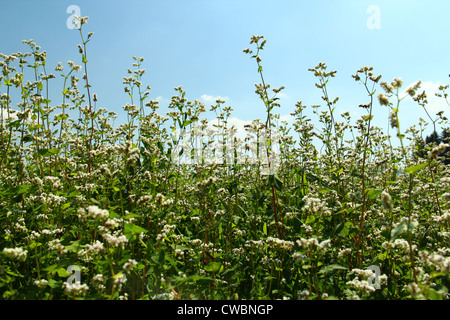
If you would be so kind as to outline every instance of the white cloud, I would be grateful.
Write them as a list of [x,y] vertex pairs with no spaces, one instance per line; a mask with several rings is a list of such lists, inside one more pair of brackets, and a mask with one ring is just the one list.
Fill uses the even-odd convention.
[[293,116],[289,114],[284,114],[286,115],[280,115],[280,122],[282,121],[286,121],[287,123],[292,125],[292,123],[293,123],[295,119],[294,116]]
[[[227,127],[230,128],[234,126],[236,129],[236,136],[237,136],[241,138],[245,137],[246,133],[245,132],[244,126],[252,123],[252,121],[248,121],[244,120],[234,117],[227,119]],[[218,121],[217,118],[216,118],[209,121],[208,124],[210,128],[214,128],[213,125],[217,125]]]
[[204,93],[201,97],[202,100],[207,103],[216,103],[216,100],[221,100],[225,101],[229,100],[229,97],[225,96],[226,97],[218,96],[213,96],[205,94]]
[[[420,94],[424,91],[426,92],[428,104],[426,106],[427,110],[432,118],[438,111],[443,111],[448,114],[450,110],[450,106],[448,106],[444,98],[438,97],[434,94],[441,92],[442,93],[439,89],[440,83],[436,83],[431,81],[423,82],[420,87],[415,94]],[[401,96],[403,96],[407,94],[405,89]],[[416,81],[408,86],[410,87],[416,84]]]
[[276,97],[280,98],[281,99],[286,99],[290,97],[285,93],[283,92],[278,92],[280,93],[277,93]]
[[16,111],[12,109],[9,110],[9,114],[8,111],[5,109],[1,110],[2,114],[1,113],[1,118],[4,122],[5,121],[8,119],[12,122],[16,120],[17,120]]
[[[13,109],[9,109],[9,113],[8,114],[8,110],[4,109],[1,111],[0,112],[0,122],[7,123],[9,120],[9,123],[11,123],[18,120],[18,113],[21,112]],[[28,113],[28,115],[25,121],[28,124],[36,124],[36,123],[31,117],[31,113]]]

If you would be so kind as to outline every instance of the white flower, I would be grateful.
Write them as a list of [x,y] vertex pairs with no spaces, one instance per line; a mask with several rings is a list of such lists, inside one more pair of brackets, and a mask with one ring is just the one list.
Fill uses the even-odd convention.
[[380,284],[387,284],[387,282],[388,278],[386,274],[382,274],[384,275],[380,275],[378,278],[378,279],[380,282]]
[[297,212],[287,212],[285,216],[287,219],[292,219],[296,217],[297,216],[299,216],[299,213]]
[[321,242],[320,242],[318,246],[319,249],[325,249],[331,246],[331,240],[325,240]]
[[416,295],[420,293],[421,291],[421,290],[417,284],[416,283],[412,283],[408,285],[408,288],[411,293]]
[[315,238],[308,239],[301,238],[301,239],[296,241],[299,246],[309,250],[317,247],[318,251],[325,251],[326,249],[327,248],[331,246],[331,241],[329,240],[325,240],[319,243],[319,241]]
[[311,248],[318,245],[318,240],[315,238],[307,239],[301,238],[301,239],[296,241],[299,246],[307,248]]
[[44,288],[48,283],[49,282],[45,279],[40,279],[42,280],[36,280],[35,279],[34,284],[40,288]]
[[407,240],[403,239],[396,239],[393,244],[395,248],[399,247],[404,250],[406,251],[409,250],[409,244]]
[[310,296],[310,292],[308,290],[304,289],[303,291],[299,293],[301,299],[306,299]]
[[324,200],[323,200],[316,198],[306,196],[302,199],[305,203],[303,209],[310,214],[315,214],[319,213],[325,216],[329,216],[331,213]]
[[399,78],[394,78],[392,82],[392,86],[395,88],[399,88],[403,85],[403,81],[402,78],[398,77]]
[[98,274],[94,276],[93,279],[94,282],[100,282],[100,283],[105,281],[106,278],[105,277],[103,274]]
[[99,253],[103,251],[104,250],[103,243],[99,242],[101,241],[96,240],[92,245],[87,244],[86,247],[87,251],[90,252],[95,253]]
[[385,106],[389,105],[389,100],[388,96],[384,95],[386,94],[380,93],[378,96],[378,98],[380,105]]
[[178,258],[183,259],[184,257],[184,252],[180,249],[175,249],[175,253]]
[[27,256],[27,250],[23,250],[23,248],[19,247],[15,247],[17,248],[4,248],[3,250],[3,254],[9,258],[18,260],[19,261],[25,261]]
[[51,250],[57,250],[60,254],[64,254],[67,253],[67,249],[61,244],[59,239],[55,239],[48,242],[49,248]]
[[277,238],[269,237],[265,240],[268,244],[272,244],[282,249],[289,250],[293,247],[294,243],[291,241],[282,240]]
[[352,250],[351,248],[344,248],[346,249],[341,249],[338,253],[338,257],[341,258],[351,254]]
[[430,160],[434,159],[442,153],[448,148],[450,148],[450,144],[446,144],[442,143],[441,144],[433,149],[429,154],[429,158]]
[[118,290],[119,290],[123,287],[122,286],[127,280],[126,276],[122,273],[120,273],[114,277],[114,287]]
[[98,274],[94,276],[92,280],[93,280],[92,283],[93,287],[98,290],[103,291],[107,288],[105,286],[103,283],[105,282],[106,278],[105,276],[101,274]]
[[72,283],[64,282],[63,284],[63,288],[65,293],[70,296],[77,295],[84,295],[89,289],[89,288],[86,284],[82,284],[78,281],[76,281]]
[[128,242],[128,240],[125,235],[118,236],[114,236],[108,233],[106,233],[101,236],[108,242],[108,243],[116,247],[120,246],[120,245],[124,246],[123,245]]
[[109,213],[107,210],[98,208],[98,206],[92,205],[92,206],[87,207],[89,216],[95,219],[106,219],[109,217]]
[[121,219],[115,218],[113,219],[107,219],[105,223],[105,226],[111,229],[117,229],[122,221]]
[[136,260],[132,259],[129,259],[128,262],[125,263],[123,267],[124,271],[128,273],[133,269],[133,267],[137,265],[137,264]]
[[356,274],[360,277],[364,279],[368,279],[369,277],[373,276],[373,271],[368,269],[364,270],[356,268],[351,270],[351,273],[355,273]]
[[376,290],[374,286],[369,285],[368,281],[364,280],[359,280],[356,276],[356,278],[352,280],[347,282],[346,284],[354,288],[359,291],[364,295],[371,295],[369,294],[376,291]]

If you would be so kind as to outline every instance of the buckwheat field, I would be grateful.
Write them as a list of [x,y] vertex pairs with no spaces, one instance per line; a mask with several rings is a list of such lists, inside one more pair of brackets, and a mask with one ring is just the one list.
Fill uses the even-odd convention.
[[[362,90],[368,97],[361,106],[366,115],[354,120],[349,113],[342,114],[343,122],[336,121],[335,106],[339,97],[329,96],[327,87],[337,73],[322,62],[310,69],[317,81],[310,88],[321,92],[322,100],[311,106],[297,102],[292,126],[282,121],[277,113],[281,108],[278,96],[284,87],[272,88],[263,75],[264,50],[268,44],[263,36],[252,36],[248,48],[242,48],[260,81],[254,88],[268,117],[248,125],[244,136],[234,135],[228,120],[234,110],[219,99],[211,107],[197,100],[190,101],[182,86],[176,88],[166,114],[158,114],[159,102],[151,99],[151,86],[142,82],[146,61],[136,56],[123,80],[123,87],[131,102],[122,108],[128,122],[115,123],[116,114],[102,107],[89,81],[88,42],[94,39],[92,32],[85,32],[88,17],[79,17],[79,47],[80,66],[71,61],[53,66],[46,65],[46,51],[32,40],[23,41],[27,53],[0,54],[0,136],[0,294],[2,299],[32,299],[47,300],[76,299],[288,299],[369,300],[448,299],[450,258],[449,237],[450,207],[450,142],[448,128],[441,133],[436,127],[449,128],[448,119],[441,113],[435,115],[427,110],[428,97],[420,82],[406,89],[400,78],[386,80],[372,67],[362,67],[353,74],[355,90]],[[412,98],[428,117],[410,128],[402,127],[398,116],[404,94]],[[380,109],[389,110],[389,133],[372,124]],[[63,83],[59,96],[49,96],[49,89],[62,75]],[[439,88],[438,98],[450,106],[447,85]],[[208,111],[217,114],[217,121],[212,129],[203,117]],[[307,108],[314,110],[316,125],[303,113]],[[425,139],[424,131],[431,128],[436,134]]]

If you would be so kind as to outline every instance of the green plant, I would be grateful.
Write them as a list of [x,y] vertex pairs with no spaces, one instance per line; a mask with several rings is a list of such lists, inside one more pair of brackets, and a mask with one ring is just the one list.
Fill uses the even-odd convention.
[[[450,257],[448,245],[450,169],[443,156],[449,146],[444,138],[439,145],[416,143],[428,125],[420,120],[421,131],[413,127],[400,131],[399,112],[401,80],[396,79],[390,84],[378,81],[371,67],[360,68],[352,78],[363,85],[370,101],[359,106],[368,112],[354,122],[347,111],[339,117],[334,110],[339,98],[330,99],[327,85],[336,73],[322,63],[313,68],[325,106],[296,103],[292,124],[278,120],[275,107],[281,107],[277,95],[284,87],[275,90],[270,98],[259,55],[267,41],[261,36],[252,36],[250,44],[256,44],[257,52],[243,50],[256,60],[261,83],[256,85],[256,92],[265,105],[267,117],[263,123],[257,120],[245,127],[248,135],[242,144],[232,133],[234,129],[229,122],[233,109],[220,99],[210,108],[217,118],[212,127],[203,116],[207,111],[203,102],[190,100],[181,86],[176,88],[166,115],[158,114],[159,102],[150,99],[150,86],[144,86],[144,58],[133,57],[133,68],[123,80],[124,92],[131,100],[124,108],[128,122],[114,126],[116,113],[106,111],[88,81],[86,49],[92,33],[85,38],[82,29],[88,19],[79,17],[81,65],[68,61],[68,72],[59,62],[55,70],[62,75],[62,96],[50,98],[48,92],[55,76],[46,72],[46,53],[32,41],[25,41],[32,53],[1,54],[0,97],[0,228],[0,292],[2,299],[310,299],[448,299]],[[378,103],[391,109],[390,124],[397,130],[400,146],[396,147],[382,129],[372,125],[378,113],[374,96],[379,85],[387,93],[378,95]],[[406,91],[425,109],[425,94],[416,96],[417,85]],[[79,91],[77,73],[85,71],[85,93]],[[443,114],[434,120],[430,117],[434,132],[437,125],[449,125]],[[274,164],[275,132],[280,133],[278,163]],[[374,269],[379,271],[379,288],[374,285]],[[32,71],[32,82],[25,79],[26,67]],[[80,283],[73,281],[74,270],[79,270]],[[307,108],[312,108],[315,120],[306,115]],[[398,99],[395,109],[389,101],[393,97]],[[441,97],[445,99],[447,86],[442,86]],[[250,143],[258,146],[249,153]],[[264,158],[269,169],[264,172]],[[26,65],[30,57],[35,63]]]

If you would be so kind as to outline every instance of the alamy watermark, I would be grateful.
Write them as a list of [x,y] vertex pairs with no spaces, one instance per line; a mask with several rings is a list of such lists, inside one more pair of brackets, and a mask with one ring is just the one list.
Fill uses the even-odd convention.
[[63,284],[64,290],[67,295],[75,297],[76,296],[83,295],[87,292],[89,288],[86,284],[82,284],[81,281],[81,268],[76,265],[72,265],[68,267],[67,272],[70,273],[74,272],[73,273]]
[[69,7],[68,5],[66,12],[69,14],[71,14],[68,18],[66,22],[66,24],[67,28],[71,30],[73,29],[77,29],[79,28],[78,21],[76,18],[81,16],[81,10],[79,6],[75,5],[70,5]]
[[[375,265],[371,265],[366,269],[372,271],[374,274],[367,279],[368,284],[376,289],[380,289],[381,287],[381,283],[380,278],[381,272],[379,267]],[[373,284],[374,280],[376,282]]]
[[366,22],[367,28],[371,30],[377,30],[381,29],[381,10],[379,6],[375,5],[370,5],[367,9],[367,14],[369,14],[370,15]]
[[66,282],[68,285],[72,285],[75,283],[81,283],[81,269],[79,266],[75,265],[71,265],[67,268],[67,272],[71,274],[66,281]]

